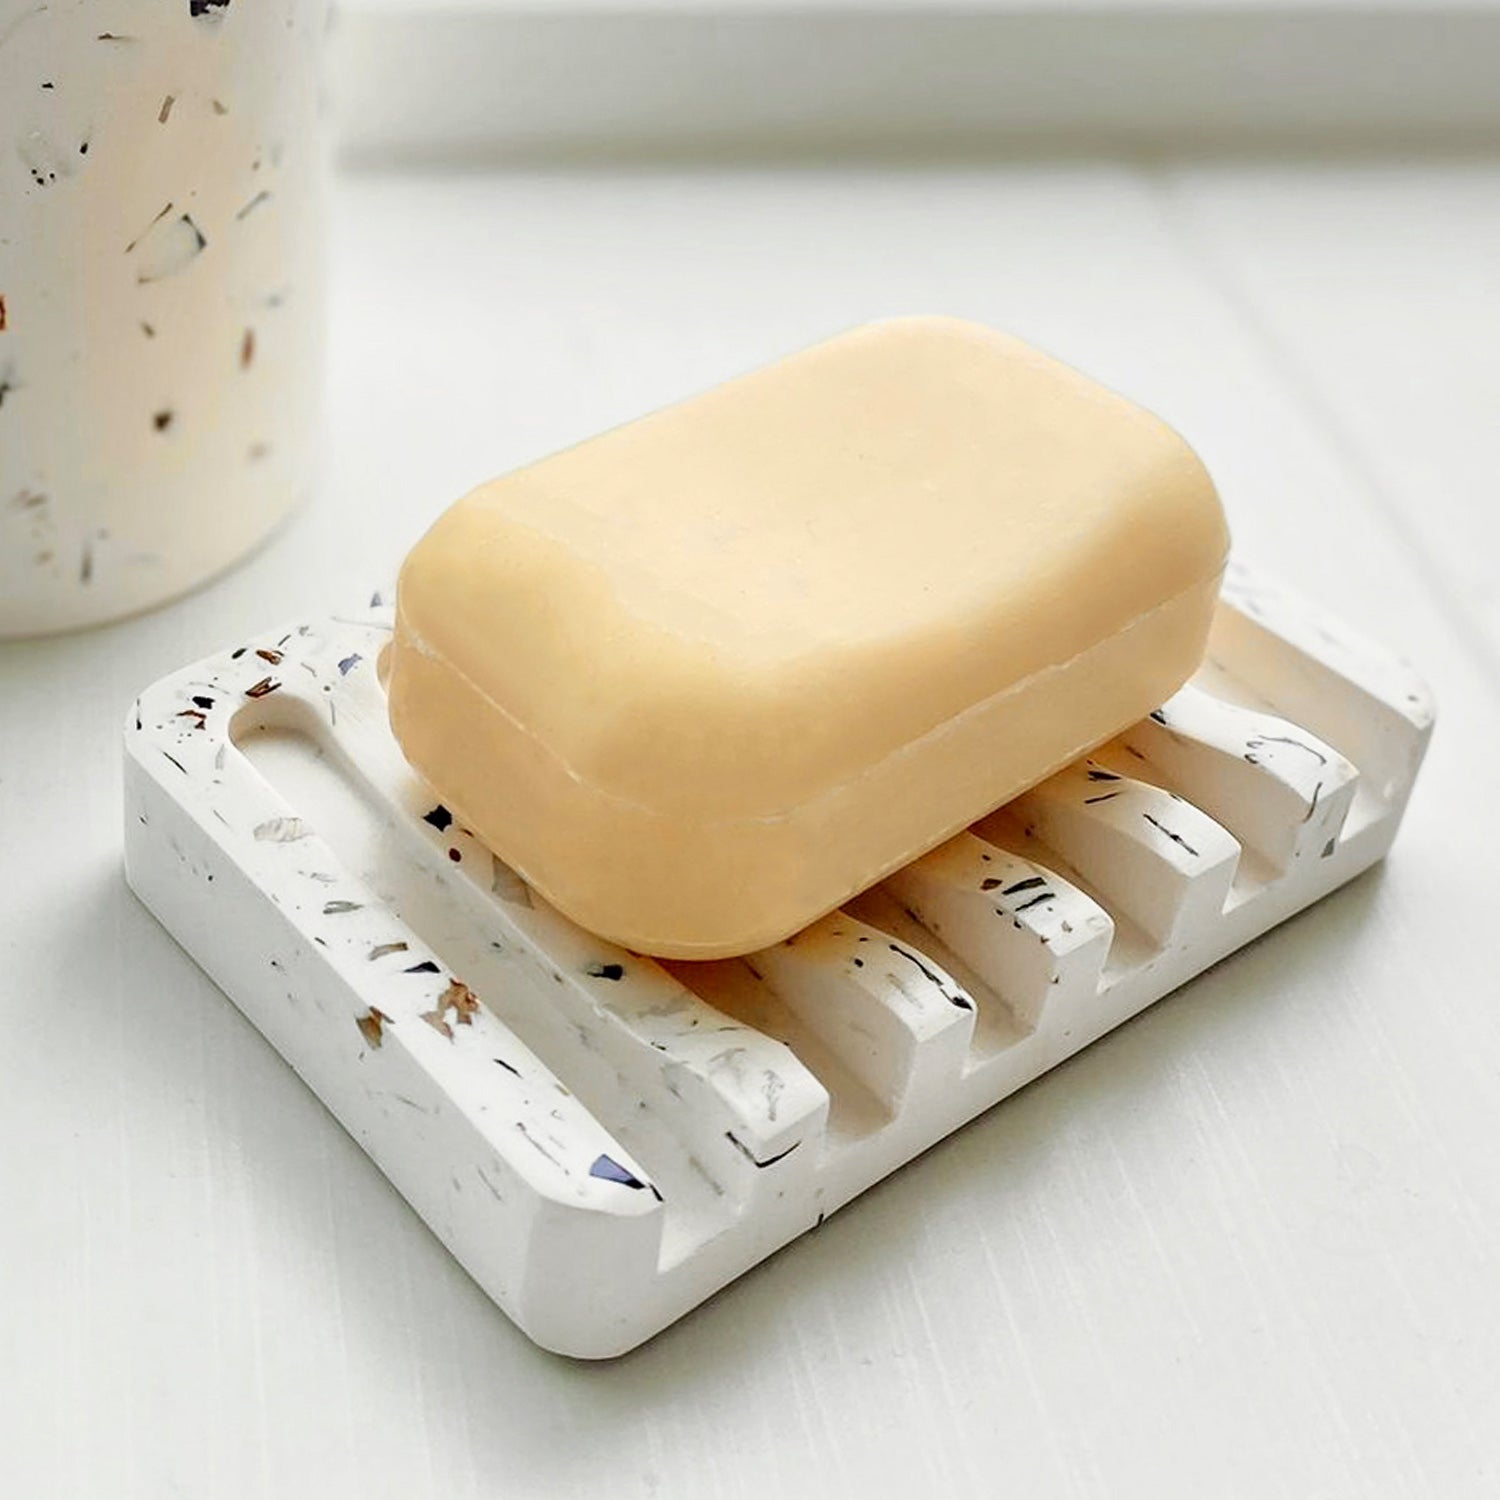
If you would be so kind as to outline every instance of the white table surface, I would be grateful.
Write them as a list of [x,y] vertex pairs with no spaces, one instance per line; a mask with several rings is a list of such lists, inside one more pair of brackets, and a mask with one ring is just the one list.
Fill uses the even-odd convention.
[[[247,566],[170,609],[93,634],[0,647],[0,1491],[5,1497],[821,1496],[1474,1496],[1500,1493],[1500,806],[1493,761],[1500,738],[1500,166],[1479,162],[1403,165],[1127,165],[349,178],[338,189],[330,467],[314,505]],[[117,724],[139,685],[256,627],[317,612],[385,577],[428,519],[473,481],[866,317],[915,310],[955,311],[1013,328],[1155,407],[1193,438],[1221,482],[1241,551],[1408,652],[1437,688],[1439,732],[1392,860],[951,1138],[631,1357],[591,1367],[539,1353],[487,1302],[322,1108],[127,892],[120,876]]]

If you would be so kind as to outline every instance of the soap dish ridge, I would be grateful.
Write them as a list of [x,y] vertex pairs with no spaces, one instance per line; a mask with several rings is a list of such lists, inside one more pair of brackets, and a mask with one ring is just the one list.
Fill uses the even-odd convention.
[[126,875],[138,895],[310,1086],[486,1292],[539,1345],[577,1357],[608,1357],[635,1346],[963,1123],[1382,857],[1392,842],[1433,726],[1431,696],[1412,668],[1261,576],[1232,563],[1200,673],[1148,719],[790,940],[738,960],[665,964],[618,949],[575,927],[461,827],[406,766],[387,724],[379,664],[393,625],[387,592],[362,609],[249,641],[156,683],[133,705],[124,734]]

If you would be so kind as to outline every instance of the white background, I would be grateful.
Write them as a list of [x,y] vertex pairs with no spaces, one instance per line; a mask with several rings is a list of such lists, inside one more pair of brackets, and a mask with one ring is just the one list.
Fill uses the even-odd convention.
[[[1191,166],[1168,160],[1003,167],[568,171],[347,177],[337,194],[330,455],[317,501],[246,567],[175,607],[92,634],[0,648],[0,1496],[10,1497],[949,1496],[1488,1496],[1500,1490],[1500,970],[1495,959],[1500,721],[1500,439],[1500,169],[1485,161]],[[1158,409],[1192,438],[1220,480],[1241,551],[1416,659],[1438,690],[1439,733],[1390,863],[1236,957],[943,1144],[632,1356],[591,1367],[539,1353],[487,1302],[310,1095],[125,890],[119,868],[118,726],[137,687],[273,621],[307,618],[387,577],[427,520],[473,481],[866,317],[923,309],[980,317],[1018,331]]]

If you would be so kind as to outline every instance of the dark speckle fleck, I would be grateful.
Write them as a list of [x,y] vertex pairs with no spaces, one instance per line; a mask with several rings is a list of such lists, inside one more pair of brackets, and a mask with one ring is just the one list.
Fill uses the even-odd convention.
[[1167,839],[1183,848],[1190,856],[1199,857],[1199,851],[1178,833],[1167,828],[1149,813],[1142,813],[1143,818]]
[[362,903],[341,899],[325,902],[323,909],[323,915],[327,916],[345,914],[362,909]]
[[1263,735],[1255,739],[1246,741],[1247,746],[1252,749],[1258,749],[1268,742],[1285,744],[1311,755],[1322,765],[1327,765],[1327,756],[1316,748],[1294,737],[1281,735]]
[[356,1025],[368,1044],[377,1050],[383,1043],[383,1025],[391,1019],[375,1007],[370,1007],[365,1015],[356,1018]]
[[462,859],[462,853],[455,847],[450,847],[447,852],[449,860],[455,863],[459,863]]
[[436,963],[430,960],[426,960],[406,968],[403,972],[411,974],[439,973],[439,967]]
[[151,229],[170,213],[174,205],[170,200],[156,215],[146,229],[125,247],[125,253],[128,254],[134,251],[140,242]]
[[1321,858],[1325,859],[1330,857],[1334,854],[1336,846],[1336,839],[1329,839],[1321,851]]
[[1003,890],[1002,894],[1009,896],[1028,890],[1039,889],[1045,885],[1045,880],[1039,876],[1033,876],[1014,883]]
[[211,13],[215,11],[222,11],[228,7],[230,0],[189,0],[190,17],[216,19]]
[[279,665],[283,659],[283,652],[272,648],[256,648],[255,655],[271,665]]
[[423,820],[439,831],[446,831],[453,824],[453,814],[444,806],[440,804],[423,815]]
[[352,654],[340,660],[337,665],[341,675],[345,676],[364,659],[357,652]]
[[189,214],[184,213],[169,223],[161,223],[173,206],[169,203],[145,231],[127,246],[126,254],[140,246],[142,252],[136,275],[138,284],[147,284],[181,272],[208,246],[207,237]]
[[757,1168],[762,1169],[772,1166],[787,1157],[800,1146],[801,1141],[795,1142],[784,1150],[770,1157],[758,1160],[749,1149],[731,1132],[725,1132],[725,1136],[736,1149]]
[[618,981],[623,979],[625,972],[623,965],[611,961],[611,963],[593,963],[584,971],[588,976],[613,981]]
[[1034,907],[1044,902],[1056,900],[1056,893],[1052,891],[1045,891],[1019,904],[1015,909],[1018,913]]
[[239,364],[242,369],[249,369],[254,360],[256,348],[256,339],[254,329],[247,327],[242,336],[239,353]]
[[600,1154],[591,1165],[589,1169],[590,1176],[617,1183],[633,1189],[649,1189],[660,1202],[661,1194],[654,1186],[638,1178],[626,1168],[606,1154]]
[[453,979],[439,1001],[441,1009],[455,1009],[460,1024],[469,1025],[473,1015],[479,1010],[479,1002],[471,990],[460,981]]
[[937,975],[911,951],[894,942],[890,942],[886,945],[890,951],[905,959],[916,967],[928,981],[946,993],[942,984]]
[[521,1075],[519,1071],[514,1065],[502,1058],[494,1058],[494,1062],[514,1075],[520,1077]]
[[472,1024],[472,1016],[480,1009],[478,1000],[465,984],[455,979],[449,983],[433,1010],[422,1013],[421,1019],[449,1039],[453,1039],[453,1031],[447,1020],[447,1012],[453,1011],[458,1024],[467,1026]]
[[192,701],[195,706],[204,710],[208,710],[212,708],[214,703],[214,699],[206,695],[192,695]]
[[393,953],[408,951],[408,944],[403,940],[400,940],[373,946],[367,955],[367,960],[374,961]]
[[262,190],[257,193],[236,212],[235,217],[237,221],[242,221],[258,207],[270,198],[271,194],[268,190]]
[[[136,282],[152,282],[180,271],[191,260],[208,248],[208,238],[193,221],[192,214],[185,213],[175,218],[171,242],[162,244],[162,254],[136,274]],[[153,227],[161,219],[159,214],[151,221]],[[166,228],[156,233],[166,237]],[[128,249],[136,249],[132,242]]]
[[164,432],[170,428],[174,420],[174,412],[169,409],[163,409],[156,412],[153,416],[153,427],[158,432]]
[[268,675],[245,690],[245,696],[254,699],[259,699],[277,690],[282,685]]

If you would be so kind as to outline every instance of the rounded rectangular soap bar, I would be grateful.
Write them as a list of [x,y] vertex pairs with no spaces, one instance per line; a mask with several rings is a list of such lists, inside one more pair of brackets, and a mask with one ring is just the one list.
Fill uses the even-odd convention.
[[1186,680],[1200,660],[1228,546],[1224,517],[1208,474],[1186,443],[1155,417],[1049,357],[981,325],[925,317],[870,324],[481,486],[447,511],[411,552],[401,573],[388,683],[392,726],[407,758],[463,823],[576,922],[635,951],[686,959],[741,954],[784,938],[1147,714]]

